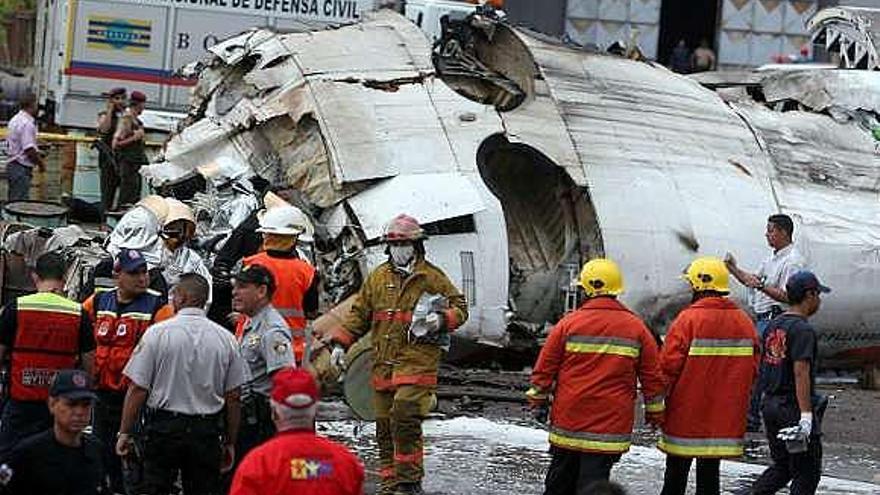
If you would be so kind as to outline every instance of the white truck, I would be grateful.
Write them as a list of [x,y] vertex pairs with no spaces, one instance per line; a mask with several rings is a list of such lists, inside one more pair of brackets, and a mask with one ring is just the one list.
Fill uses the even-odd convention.
[[[187,104],[189,91],[196,81],[177,76],[177,69],[204,56],[208,48],[219,41],[253,27],[267,27],[286,32],[313,30],[358,21],[363,14],[380,6],[382,0],[40,0],[37,19],[35,91],[54,117],[55,122],[63,127],[87,129],[94,127],[97,112],[103,105],[102,93],[119,86],[146,93],[148,100],[145,124],[158,130],[169,130]],[[418,23],[430,38],[439,35],[439,18],[452,11],[467,12],[474,10],[474,3],[441,0],[411,0],[404,6],[408,17]]]
[[176,76],[177,69],[204,56],[207,49],[218,41],[253,27],[269,27],[282,31],[302,31],[355,22],[366,12],[374,9],[378,0],[42,0],[38,8],[35,88],[41,100],[53,108],[56,123],[66,127],[89,128],[94,126],[97,111],[102,105],[102,93],[119,86],[145,93],[154,116],[183,109],[188,102],[189,89],[196,82]]

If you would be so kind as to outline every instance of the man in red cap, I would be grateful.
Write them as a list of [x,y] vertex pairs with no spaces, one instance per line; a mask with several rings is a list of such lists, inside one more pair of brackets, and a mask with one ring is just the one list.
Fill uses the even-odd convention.
[[359,495],[363,493],[364,470],[361,461],[345,447],[315,434],[315,420],[319,396],[318,386],[310,373],[300,369],[286,368],[274,374],[271,395],[272,417],[278,432],[275,437],[248,453],[236,471],[229,495],[259,495],[271,493],[275,495],[300,494],[307,493],[311,495]]
[[117,158],[119,173],[119,193],[117,205],[121,209],[122,205],[133,205],[139,201],[141,190],[141,177],[139,171],[142,166],[148,163],[145,151],[145,129],[139,117],[145,109],[146,95],[139,91],[131,91],[129,98],[129,105],[127,110],[120,120],[112,141],[112,146]]

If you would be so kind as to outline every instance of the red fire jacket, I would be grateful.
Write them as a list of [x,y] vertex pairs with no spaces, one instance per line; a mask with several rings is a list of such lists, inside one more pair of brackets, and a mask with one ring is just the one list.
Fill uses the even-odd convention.
[[279,432],[275,437],[248,453],[242,461],[233,478],[230,495],[298,495],[302,494],[317,495],[359,495],[363,494],[364,468],[359,459],[343,446],[317,435],[310,429]]
[[706,457],[711,458],[734,457],[742,455],[747,413],[753,380],[756,374],[760,357],[759,344],[753,322],[734,302],[722,297],[707,297],[697,301],[680,313],[668,330],[661,356],[661,365],[668,384],[665,421],[659,448],[669,454],[684,457]]
[[48,391],[52,380],[58,371],[75,367],[80,350],[80,338],[82,310],[80,305],[61,296],[51,293],[38,293],[18,298],[16,302],[17,323],[14,344],[11,350],[11,381],[10,398],[20,401],[45,401],[48,397]]
[[531,399],[547,398],[552,391],[554,397],[552,405],[550,443],[558,447],[572,450],[613,454],[626,452],[630,448],[638,379],[641,383],[647,411],[662,412],[664,385],[658,363],[658,349],[655,339],[641,320],[614,298],[599,297],[590,299],[577,310],[565,316],[552,330],[541,352],[531,377],[532,390],[528,391]]
[[272,304],[285,320],[290,328],[293,339],[293,349],[297,362],[301,362],[303,358],[305,345],[305,336],[304,332],[307,322],[303,304],[305,295],[312,284],[316,272],[314,267],[307,262],[299,258],[275,257],[264,251],[243,260],[243,265],[262,265],[272,273],[276,286],[272,299]]

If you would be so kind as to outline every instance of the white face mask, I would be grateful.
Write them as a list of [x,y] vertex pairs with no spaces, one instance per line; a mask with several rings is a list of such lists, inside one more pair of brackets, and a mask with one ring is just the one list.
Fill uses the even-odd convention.
[[398,267],[405,267],[413,260],[415,253],[415,249],[413,245],[409,244],[403,245],[389,245],[389,252],[390,258],[393,264]]

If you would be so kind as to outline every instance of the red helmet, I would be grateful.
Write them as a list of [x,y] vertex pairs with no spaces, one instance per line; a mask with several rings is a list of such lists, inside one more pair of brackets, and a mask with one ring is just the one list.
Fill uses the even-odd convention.
[[386,242],[411,241],[416,241],[424,239],[427,237],[424,231],[416,219],[406,214],[400,214],[389,222],[386,227],[382,240]]

